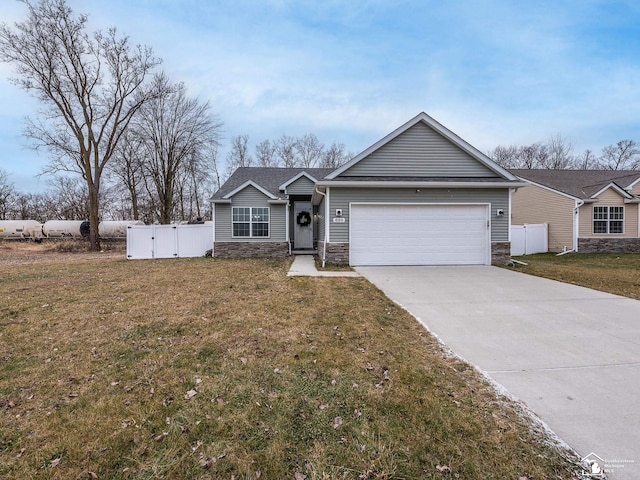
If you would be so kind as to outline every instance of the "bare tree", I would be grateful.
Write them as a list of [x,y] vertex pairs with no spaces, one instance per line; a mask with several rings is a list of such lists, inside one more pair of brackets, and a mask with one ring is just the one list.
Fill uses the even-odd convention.
[[582,170],[586,170],[599,169],[600,167],[598,159],[591,149],[586,149],[580,156],[576,158],[574,164],[576,169]]
[[549,152],[548,148],[546,145],[539,143],[534,143],[534,144],[523,146],[518,149],[518,155],[517,160],[518,168],[528,169],[545,168],[548,162]]
[[557,134],[549,139],[547,146],[548,155],[545,163],[541,164],[546,168],[555,170],[571,168],[575,162],[573,153],[574,143],[569,139]]
[[204,218],[204,216],[210,213],[209,199],[215,190],[213,186],[218,181],[215,173],[217,166],[211,162],[215,159],[211,156],[209,151],[204,151],[200,152],[196,152],[194,156],[180,173],[178,182],[179,200],[178,216],[181,220],[192,221]]
[[634,169],[640,165],[640,151],[638,143],[632,140],[622,140],[613,145],[609,145],[603,148],[599,161],[600,164],[603,169],[615,170]]
[[499,145],[492,150],[486,154],[499,165],[505,168],[521,168],[518,166],[516,166],[518,162],[518,147],[513,145],[509,146],[503,146]]
[[248,144],[249,136],[245,134],[232,137],[231,142],[231,149],[227,156],[227,172],[226,177],[228,178],[237,168],[244,167],[249,167],[253,165],[253,159],[250,154]]
[[513,145],[507,146],[498,146],[494,149],[488,152],[488,156],[501,166],[505,168],[522,169],[546,168],[549,154],[547,146],[540,143],[534,143],[530,145],[520,146]]
[[301,167],[309,168],[318,166],[321,162],[324,150],[324,146],[314,134],[306,134],[300,137],[295,141],[294,148],[297,155],[297,162]]
[[43,206],[44,202],[44,194],[40,193],[23,193],[21,192],[16,194],[14,203],[10,218],[16,220],[36,220],[42,223],[47,220]]
[[[209,163],[211,167],[212,179],[212,183],[211,188],[213,188],[212,194],[219,189],[223,182],[223,177],[221,177],[220,168],[218,164],[218,154],[219,144],[220,143],[216,142],[211,144],[207,150],[204,153],[208,159],[208,163]],[[226,181],[226,177],[224,180]]]
[[15,201],[16,191],[13,183],[9,179],[9,173],[5,170],[0,168],[0,220],[4,220],[11,216],[12,205]]
[[330,147],[323,152],[322,159],[319,167],[326,168],[337,168],[347,162],[351,157],[351,155],[345,152],[345,145],[341,143],[333,143]]
[[86,183],[76,176],[62,175],[54,175],[49,182],[49,188],[45,194],[42,208],[46,213],[46,220],[85,220],[89,217],[88,204],[88,195]]
[[87,31],[87,14],[75,15],[65,0],[42,0],[38,3],[23,0],[28,9],[27,20],[15,24],[13,29],[6,24],[0,25],[0,61],[12,64],[18,75],[13,82],[40,100],[43,108],[42,114],[28,122],[25,134],[36,142],[36,148],[45,146],[52,156],[46,172],[71,172],[80,174],[86,183],[88,195],[91,249],[100,249],[98,233],[99,201],[102,173],[133,116],[149,97],[142,88],[148,74],[159,62],[148,47],[131,46],[127,37],[117,36],[115,28],[91,34]]
[[294,138],[284,135],[283,135],[276,141],[276,151],[278,159],[278,164],[283,167],[297,167],[297,161],[295,147],[296,141]]
[[132,127],[124,134],[115,150],[113,161],[111,162],[109,171],[117,180],[116,185],[125,193],[131,204],[131,218],[134,220],[140,220],[140,198],[142,194],[143,176],[143,164],[142,160],[144,153],[144,146],[139,136],[135,135]]
[[160,223],[166,224],[172,221],[175,202],[175,193],[181,179],[188,177],[188,172],[198,168],[200,159],[213,142],[217,142],[221,125],[216,116],[212,114],[209,102],[203,103],[187,96],[184,83],[172,84],[164,73],[155,76],[151,90],[153,96],[141,109],[132,127],[144,148],[144,159],[142,166],[148,191],[156,197]]
[[268,139],[259,143],[255,148],[255,152],[257,164],[262,167],[277,167],[277,161],[276,156],[277,148],[275,143],[271,143]]

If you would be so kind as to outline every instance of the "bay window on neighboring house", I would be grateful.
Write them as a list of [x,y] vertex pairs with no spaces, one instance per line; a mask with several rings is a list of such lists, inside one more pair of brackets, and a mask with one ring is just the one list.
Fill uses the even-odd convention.
[[253,238],[254,237],[269,237],[269,207],[233,207],[232,212],[232,235],[234,238],[239,237]]
[[624,234],[624,206],[593,206],[593,234]]

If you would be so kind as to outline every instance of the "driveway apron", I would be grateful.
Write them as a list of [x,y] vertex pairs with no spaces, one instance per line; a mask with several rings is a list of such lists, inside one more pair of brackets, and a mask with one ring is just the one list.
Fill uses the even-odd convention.
[[610,479],[640,479],[640,301],[633,300],[577,286],[531,276],[501,268],[484,266],[456,266],[452,267],[357,267],[357,271],[412,314],[454,352],[483,371],[531,408],[550,428],[582,457],[589,456],[605,466]]

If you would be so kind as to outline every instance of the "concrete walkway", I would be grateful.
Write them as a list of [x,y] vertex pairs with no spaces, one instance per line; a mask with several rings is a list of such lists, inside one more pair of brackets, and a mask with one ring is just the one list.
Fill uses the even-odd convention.
[[357,272],[351,271],[319,271],[316,269],[315,262],[313,255],[296,255],[288,273],[288,276],[328,277],[357,277],[361,276]]
[[590,455],[606,467],[610,480],[640,479],[640,301],[630,299],[494,267],[462,267],[358,267],[357,271],[405,308],[457,354],[482,370],[516,397],[526,403],[553,431],[583,457]]

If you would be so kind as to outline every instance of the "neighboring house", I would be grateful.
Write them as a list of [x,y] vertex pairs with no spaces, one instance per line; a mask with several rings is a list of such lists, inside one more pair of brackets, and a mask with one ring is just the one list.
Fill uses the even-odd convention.
[[505,263],[509,261],[510,200],[512,189],[527,185],[426,114],[421,113],[337,169],[239,168],[213,196],[214,228],[214,257],[246,256],[282,256],[299,251],[315,250],[323,262],[356,265],[436,265]]
[[640,201],[640,171],[582,170],[511,170],[512,173],[530,184],[527,188],[517,190],[512,197],[512,224],[523,224],[548,223],[548,250],[556,252],[572,250],[586,252],[640,252],[639,210],[637,205]]

